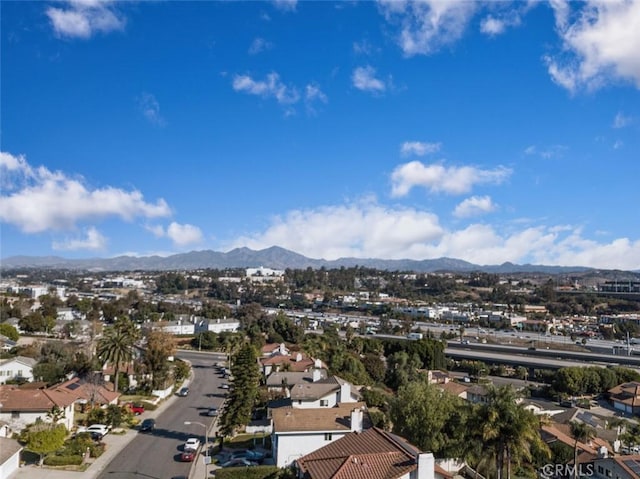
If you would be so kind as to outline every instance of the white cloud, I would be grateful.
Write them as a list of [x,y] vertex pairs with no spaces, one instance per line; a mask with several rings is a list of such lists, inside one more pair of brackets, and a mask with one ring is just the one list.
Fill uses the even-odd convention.
[[413,187],[422,187],[434,193],[463,194],[468,193],[477,184],[499,184],[510,176],[512,170],[502,167],[491,170],[485,170],[470,166],[460,167],[446,167],[440,164],[434,164],[426,165],[418,161],[413,161],[396,167],[392,174],[392,196],[399,197],[407,195]]
[[253,55],[269,50],[273,48],[273,44],[265,39],[257,37],[253,40],[249,48],[248,53]]
[[286,105],[296,103],[300,97],[298,92],[294,87],[290,87],[281,82],[278,73],[269,73],[265,80],[258,81],[247,75],[235,75],[232,84],[233,90],[267,98],[275,98],[278,103]]
[[326,104],[328,101],[327,95],[322,91],[318,85],[314,84],[308,84],[305,88],[305,103],[307,110],[308,114],[315,114],[316,112],[315,105],[318,103],[322,103]]
[[166,229],[161,225],[145,225],[145,228],[159,238],[168,237],[176,246],[181,247],[187,246],[193,244],[201,243],[203,239],[203,232],[196,226],[188,224],[180,224],[173,221]]
[[464,200],[456,206],[453,215],[459,218],[466,218],[480,215],[494,211],[497,207],[489,196],[473,196]]
[[556,27],[562,42],[563,53],[554,56],[548,55],[544,58],[553,81],[573,93],[581,89],[594,90],[614,80],[630,81],[640,88],[640,57],[637,52],[640,51],[640,2],[623,0],[599,1],[591,1],[576,3],[583,9],[576,12],[575,19],[572,23],[570,9],[573,4],[563,1],[551,2],[556,18]]
[[500,264],[507,261],[520,264],[530,263],[535,264],[588,266],[598,268],[640,269],[640,241],[632,241],[626,238],[615,239],[608,243],[600,243],[584,238],[579,228],[564,225],[531,227],[525,225],[514,231],[512,224],[505,233],[490,225],[471,224],[457,230],[448,230],[440,225],[438,217],[431,213],[410,208],[386,207],[373,200],[365,200],[351,205],[325,206],[311,210],[298,210],[273,218],[271,225],[265,231],[242,237],[228,244],[229,248],[244,246],[257,249],[278,245],[312,258],[337,259],[343,257],[423,260],[445,257],[459,258],[476,264]]
[[137,101],[139,109],[145,118],[151,123],[158,126],[165,126],[166,122],[160,112],[160,106],[154,95],[145,92],[141,94]]
[[371,44],[366,38],[361,41],[353,43],[353,51],[357,54],[370,55],[374,52],[374,48]]
[[69,251],[74,250],[91,250],[96,251],[105,249],[107,242],[105,237],[94,227],[90,227],[85,232],[85,236],[81,238],[77,238],[67,239],[63,241],[54,241],[51,247],[55,250],[65,250]]
[[624,128],[625,127],[631,124],[633,120],[632,117],[624,115],[622,112],[618,112],[615,117],[613,123],[612,127],[616,129]]
[[387,87],[384,81],[376,78],[376,70],[370,66],[366,66],[364,67],[359,67],[355,68],[352,74],[352,82],[354,87],[360,90],[376,93],[380,93],[385,91]]
[[192,244],[199,243],[203,240],[203,235],[200,229],[194,225],[186,224],[179,224],[173,221],[167,228],[166,234],[177,246],[182,247]]
[[398,42],[405,55],[410,56],[421,54],[432,54],[444,46],[451,44],[461,38],[476,8],[476,2],[470,1],[455,1],[427,0],[416,2],[411,2],[392,0],[380,0],[379,5],[387,20],[399,24],[400,31],[398,37]]
[[414,141],[407,141],[402,144],[400,150],[402,156],[407,156],[411,155],[422,156],[440,151],[441,147],[441,143],[433,143]]
[[72,229],[78,222],[112,217],[116,217],[130,221],[137,217],[151,218],[168,216],[172,213],[165,201],[161,198],[154,203],[147,203],[139,191],[127,191],[109,186],[102,188],[92,189],[85,185],[81,178],[70,178],[60,171],[53,172],[42,166],[33,169],[23,156],[15,156],[5,152],[1,157],[0,170],[4,186],[0,199],[0,221],[14,225],[26,233]]
[[490,16],[489,16],[481,21],[480,28],[481,32],[491,36],[495,36],[501,34],[505,31],[507,26],[504,20],[500,19]]
[[288,12],[293,11],[295,11],[297,6],[297,0],[273,0],[273,3],[276,8],[282,11]]
[[561,158],[568,149],[568,147],[564,145],[552,145],[545,148],[541,148],[535,145],[531,145],[524,149],[524,154],[529,155],[536,155],[542,158],[546,159]]
[[616,140],[613,145],[613,149],[619,149],[623,147],[624,145],[623,141],[619,140]]
[[126,22],[124,17],[118,12],[114,8],[109,1],[80,1],[77,0],[68,2],[67,8],[57,8],[51,7],[46,10],[46,14],[51,22],[54,30],[58,36],[63,37],[88,39],[96,33],[108,33],[112,31],[121,30],[124,28]]
[[534,145],[529,145],[524,151],[525,154],[530,155],[535,153],[536,151],[536,146]]

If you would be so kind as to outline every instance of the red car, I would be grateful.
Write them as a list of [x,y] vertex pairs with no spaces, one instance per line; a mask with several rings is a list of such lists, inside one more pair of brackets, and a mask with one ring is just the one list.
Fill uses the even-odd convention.
[[144,413],[145,409],[143,405],[136,404],[132,403],[127,403],[125,406],[129,411],[135,415],[138,415]]
[[192,462],[194,461],[196,452],[192,450],[188,449],[185,449],[182,453],[180,457],[181,461],[184,462]]

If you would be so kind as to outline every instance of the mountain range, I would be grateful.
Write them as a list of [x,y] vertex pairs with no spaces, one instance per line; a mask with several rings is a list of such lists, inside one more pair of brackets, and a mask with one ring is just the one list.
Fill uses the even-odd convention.
[[225,253],[209,250],[195,251],[163,257],[159,256],[136,257],[132,256],[123,256],[108,258],[70,259],[54,256],[12,256],[0,260],[0,269],[36,268],[99,271],[154,271],[242,268],[263,266],[274,269],[318,269],[322,267],[329,269],[358,266],[389,271],[410,271],[419,273],[440,272],[463,272],[480,271],[490,273],[534,273],[556,274],[576,272],[586,272],[594,269],[585,267],[533,265],[529,264],[520,265],[507,262],[500,265],[479,265],[456,259],[443,257],[435,259],[415,260],[404,259],[396,260],[365,258],[341,258],[336,260],[312,259],[277,246],[257,251],[245,247],[237,248]]

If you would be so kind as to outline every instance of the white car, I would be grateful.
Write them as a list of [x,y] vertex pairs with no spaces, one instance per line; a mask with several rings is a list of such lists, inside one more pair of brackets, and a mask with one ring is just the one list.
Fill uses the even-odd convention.
[[109,431],[110,427],[106,425],[100,424],[94,424],[90,426],[83,432],[94,433],[96,433],[102,436],[106,435]]
[[195,438],[189,438],[185,443],[183,449],[187,450],[188,449],[196,451],[199,447],[200,443],[199,439]]

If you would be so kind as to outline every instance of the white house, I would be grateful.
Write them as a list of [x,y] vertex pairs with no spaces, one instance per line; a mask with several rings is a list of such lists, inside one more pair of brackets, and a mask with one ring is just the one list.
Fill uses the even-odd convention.
[[293,386],[290,391],[290,396],[293,407],[297,409],[305,409],[332,408],[340,404],[351,404],[356,403],[360,398],[358,393],[352,390],[352,385],[346,381],[336,376],[332,376],[326,379],[320,379],[321,370],[315,370],[317,375],[316,380],[312,382],[301,382]]
[[0,422],[5,422],[12,431],[20,432],[27,425],[37,421],[35,420],[52,421],[48,415],[56,405],[65,416],[59,422],[71,430],[74,423],[74,404],[76,400],[75,396],[61,394],[51,390],[22,388],[3,384],[0,388]]
[[154,324],[154,329],[158,329],[164,332],[175,335],[191,335],[195,334],[195,326],[192,322],[186,321],[180,319],[176,321],[167,321],[159,322],[156,327]]
[[0,384],[5,384],[9,380],[17,380],[23,382],[29,382],[33,381],[33,368],[37,362],[35,359],[21,356],[15,356],[17,357],[0,360]]
[[16,440],[4,437],[0,437],[0,478],[7,478],[17,471],[20,465],[20,454],[23,448]]
[[225,331],[230,332],[236,332],[240,327],[240,323],[237,319],[226,318],[207,319],[202,318],[195,323],[195,334],[202,332],[210,331],[218,334]]
[[299,458],[343,437],[350,432],[361,432],[370,423],[365,403],[349,403],[330,408],[314,409],[300,409],[289,407],[278,408],[271,411],[272,423],[272,451],[277,467],[282,468],[290,465]]

